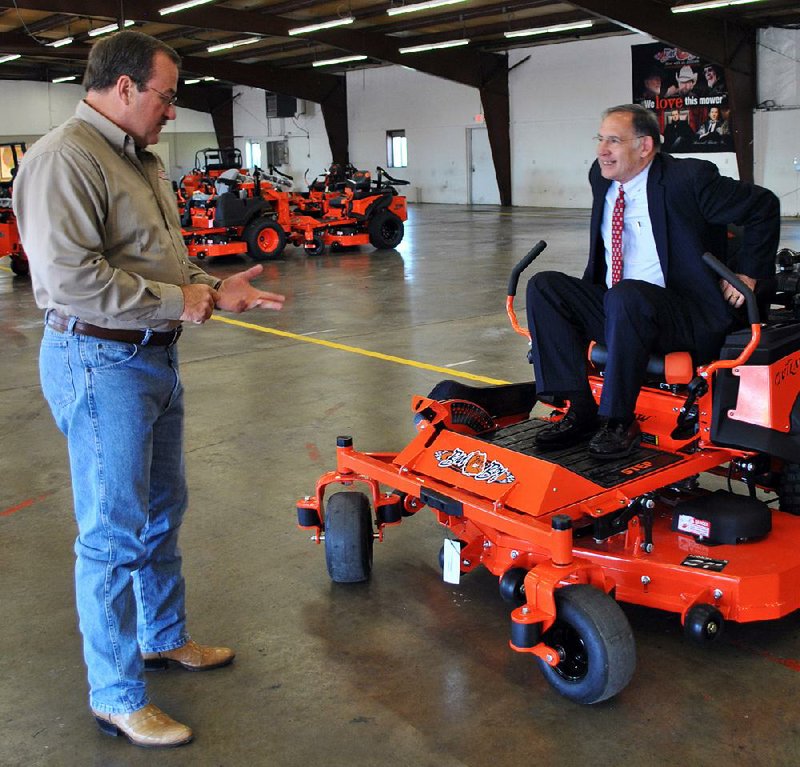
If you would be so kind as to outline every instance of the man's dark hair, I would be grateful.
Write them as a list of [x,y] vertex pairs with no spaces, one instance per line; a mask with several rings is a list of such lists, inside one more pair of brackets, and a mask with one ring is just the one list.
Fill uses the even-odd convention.
[[128,75],[137,86],[142,91],[152,75],[154,55],[161,51],[180,67],[181,58],[172,47],[153,37],[133,30],[124,30],[102,38],[95,43],[90,51],[83,81],[85,90],[104,91],[113,86],[122,75]]
[[660,151],[660,145],[661,139],[659,125],[655,113],[641,105],[635,104],[623,104],[606,109],[602,115],[602,120],[614,113],[630,114],[632,117],[632,124],[635,135],[640,137],[649,136],[653,139],[656,151]]

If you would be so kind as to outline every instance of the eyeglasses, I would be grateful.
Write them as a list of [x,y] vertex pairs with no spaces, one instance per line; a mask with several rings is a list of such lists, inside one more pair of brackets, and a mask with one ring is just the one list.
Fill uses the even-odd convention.
[[178,98],[177,94],[172,96],[170,96],[150,86],[146,85],[145,84],[144,88],[151,91],[155,92],[167,106],[173,107],[176,105]]
[[613,146],[617,146],[624,142],[636,140],[643,137],[641,134],[627,139],[623,139],[617,136],[605,136],[598,134],[593,137],[594,142],[599,145],[605,143],[607,143]]

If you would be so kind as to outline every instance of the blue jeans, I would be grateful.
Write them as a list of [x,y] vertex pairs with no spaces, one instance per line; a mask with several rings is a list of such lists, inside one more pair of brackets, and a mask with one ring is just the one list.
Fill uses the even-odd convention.
[[126,714],[148,704],[141,652],[163,652],[182,646],[186,642],[184,586],[177,535],[187,503],[183,443],[183,389],[179,378],[177,347],[137,345],[60,332],[46,326],[40,350],[40,373],[43,392],[59,428],[67,438],[78,535],[76,541],[76,599],[93,710]]

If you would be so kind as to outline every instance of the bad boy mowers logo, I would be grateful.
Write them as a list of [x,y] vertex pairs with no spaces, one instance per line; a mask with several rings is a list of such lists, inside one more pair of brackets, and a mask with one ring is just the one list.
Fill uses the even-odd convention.
[[440,468],[450,468],[476,480],[491,483],[509,484],[515,481],[515,477],[509,469],[496,460],[489,460],[485,453],[477,450],[467,453],[459,448],[452,450],[443,450],[435,451],[434,455]]

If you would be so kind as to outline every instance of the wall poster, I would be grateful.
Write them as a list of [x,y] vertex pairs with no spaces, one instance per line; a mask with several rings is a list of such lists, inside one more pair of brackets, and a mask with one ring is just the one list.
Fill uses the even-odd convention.
[[653,110],[657,116],[663,137],[662,151],[672,153],[733,152],[733,116],[728,104],[728,95],[723,69],[688,52],[660,43],[631,46],[633,101]]

